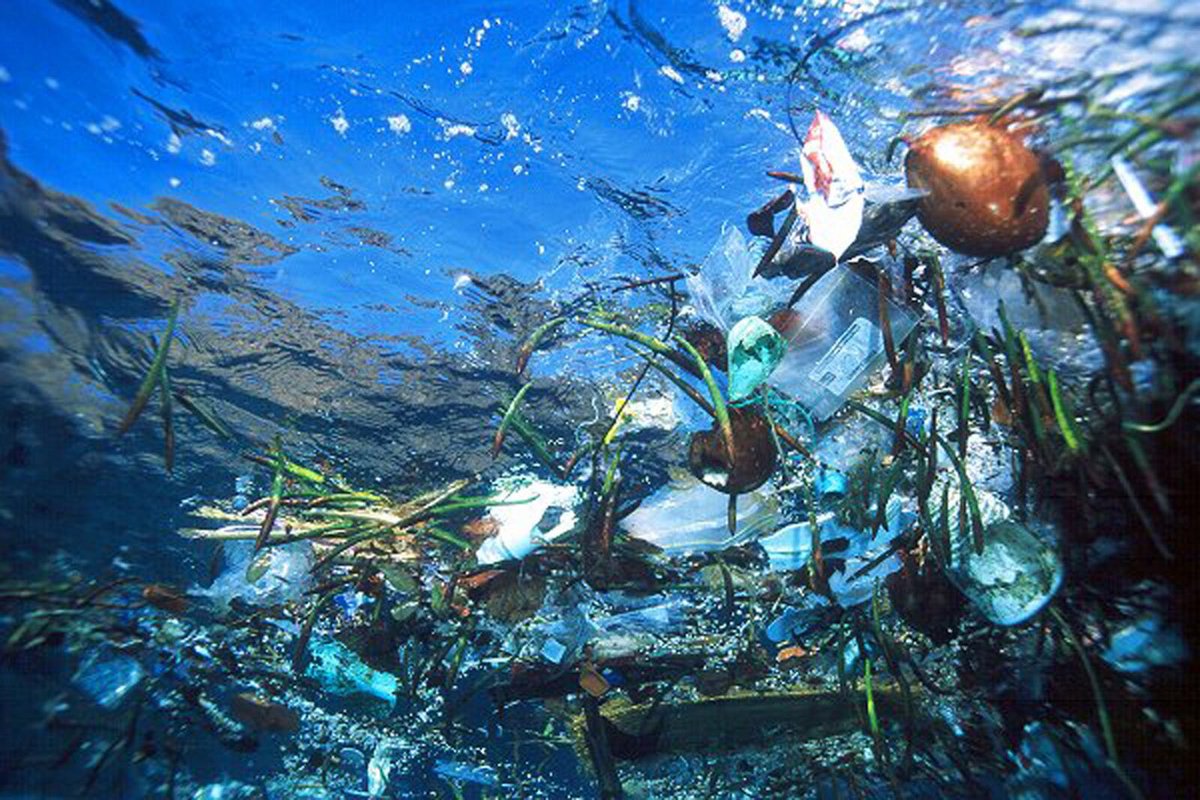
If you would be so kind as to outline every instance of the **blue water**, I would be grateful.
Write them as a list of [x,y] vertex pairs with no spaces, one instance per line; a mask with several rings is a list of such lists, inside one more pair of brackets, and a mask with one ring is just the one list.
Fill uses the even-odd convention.
[[[179,422],[175,473],[164,473],[158,419],[149,413],[123,438],[113,433],[146,368],[172,299],[183,296],[175,384],[210,403],[251,442],[264,443],[280,432],[297,451],[346,471],[359,485],[413,491],[487,469],[496,405],[520,386],[510,369],[518,342],[538,323],[592,301],[620,283],[686,271],[705,258],[726,223],[737,225],[781,187],[766,170],[798,170],[797,140],[817,108],[833,117],[869,179],[898,182],[902,168],[884,154],[909,110],[986,101],[1103,70],[1152,76],[1154,66],[1183,57],[1200,24],[1196,3],[992,2],[896,3],[879,0],[804,3],[647,1],[422,3],[127,0],[7,0],[0,7],[0,372],[5,578],[51,571],[202,585],[209,581],[211,549],[173,536],[196,504],[234,495],[234,480],[252,468],[191,418]],[[535,362],[529,406],[553,440],[569,446],[581,421],[610,408],[615,375],[632,364],[611,342],[572,339]],[[44,704],[71,670],[51,660],[6,682],[5,740],[34,725]],[[188,789],[234,777],[253,786],[282,770],[275,750],[244,763],[215,746],[197,748]],[[50,757],[28,761],[12,747],[12,766],[0,767],[3,796],[59,796]],[[591,796],[592,782],[562,750],[549,762],[558,772],[545,796]],[[663,482],[664,466],[650,460],[629,482],[644,489]],[[665,300],[665,295],[626,293],[604,301],[626,309]],[[445,784],[430,783],[410,796],[449,796]],[[129,782],[122,789],[92,788],[89,796],[138,794]],[[1017,31],[1058,28],[1055,34],[1028,38]]]

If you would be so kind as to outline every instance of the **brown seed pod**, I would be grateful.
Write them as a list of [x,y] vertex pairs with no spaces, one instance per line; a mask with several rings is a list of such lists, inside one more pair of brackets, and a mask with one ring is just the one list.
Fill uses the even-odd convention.
[[1044,236],[1049,220],[1049,193],[1040,160],[1018,137],[1002,128],[977,121],[950,124],[931,129],[911,144],[905,163],[908,186],[930,192],[918,206],[918,219],[936,240],[953,250],[972,256],[1001,256],[1030,247]]
[[759,488],[770,476],[776,467],[777,453],[770,425],[762,414],[752,410],[729,407],[729,414],[733,434],[734,450],[731,460],[720,429],[716,424],[711,430],[694,433],[690,439],[688,459],[691,472],[704,483],[720,491],[730,494],[741,494]]

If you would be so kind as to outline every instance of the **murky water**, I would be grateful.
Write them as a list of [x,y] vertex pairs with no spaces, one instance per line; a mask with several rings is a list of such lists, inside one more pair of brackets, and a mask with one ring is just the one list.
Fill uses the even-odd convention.
[[[1196,719],[1188,702],[1194,583],[1188,576],[1194,454],[1195,309],[1196,3],[690,3],[663,2],[372,4],[16,0],[0,7],[0,516],[3,525],[0,791],[6,796],[348,797],[825,796],[1184,796]],[[617,535],[618,578],[591,571],[599,522],[652,506],[686,472],[689,435],[714,423],[624,345],[577,321],[623,322],[658,336],[697,328],[684,275],[711,275],[715,247],[786,186],[766,171],[801,172],[800,145],[817,110],[834,121],[868,185],[904,185],[903,142],[936,123],[1009,112],[1045,163],[1066,168],[1048,238],[1020,262],[950,253],[913,221],[870,253],[917,327],[853,389],[890,427],[842,407],[830,423],[784,401],[770,407],[809,456],[774,441],[780,463],[758,492],[775,530],[837,514],[843,536],[806,532],[799,556],[724,537],[725,497],[706,488],[651,518],[656,529],[716,503],[685,549],[648,556],[636,536]],[[464,480],[432,534],[312,577],[301,550],[266,601],[248,549],[176,534],[230,523],[246,502],[271,495],[283,452],[327,481],[287,472],[286,492],[375,491],[396,504]],[[1003,610],[967,608],[980,569],[939,550],[938,491],[925,486],[917,444],[938,453],[937,432],[955,445],[964,475],[1062,553],[1043,577],[1019,559],[1024,524],[1008,557],[1055,602],[1014,626]],[[495,523],[479,517],[514,475],[579,496],[548,508],[580,517],[563,541],[485,578],[471,558]],[[603,706],[678,703],[674,745],[611,734],[618,789],[585,719],[593,672]],[[169,386],[122,435],[117,431],[155,357],[174,303],[179,320],[166,361]],[[1142,175],[1182,253],[1152,234],[1109,164],[1118,153]],[[1113,250],[1080,280],[1082,215],[1063,253],[1079,175],[1087,185],[1088,220]],[[788,697],[795,714],[685,704],[740,693]],[[559,464],[580,447],[602,441],[565,480],[537,460],[521,426],[534,428]],[[848,478],[849,510],[821,505],[817,463]],[[862,662],[845,657],[851,645],[873,665],[883,728],[868,722]],[[822,535],[845,583],[803,576]],[[854,586],[853,563],[884,581],[889,557],[920,579]],[[804,609],[806,626],[774,641],[763,631],[788,608]],[[893,465],[903,521],[871,489]],[[853,533],[875,516],[897,545],[856,544]],[[499,456],[491,447],[506,406],[529,383]],[[1005,352],[999,298],[1030,353]],[[1003,368],[1029,392],[1030,414],[991,377]],[[633,420],[611,428],[612,412],[637,380]],[[947,541],[972,529],[965,498],[958,518],[945,508]],[[309,531],[319,510],[284,506],[282,520]],[[725,725],[731,740],[692,742],[682,731]],[[556,318],[527,364],[514,370],[532,333]],[[218,576],[252,585],[231,607]],[[803,275],[770,282],[779,307]],[[994,361],[972,343],[998,329]],[[864,476],[855,459],[876,450],[883,461]],[[599,487],[618,458],[616,500]],[[796,700],[795,686],[841,699]],[[843,329],[805,333],[830,346]],[[945,276],[940,308],[932,253]],[[611,661],[581,645],[617,647]]]

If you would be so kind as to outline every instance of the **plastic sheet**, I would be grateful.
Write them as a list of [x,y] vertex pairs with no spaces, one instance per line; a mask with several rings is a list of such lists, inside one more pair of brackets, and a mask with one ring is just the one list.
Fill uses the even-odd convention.
[[680,478],[654,493],[621,522],[622,526],[629,535],[658,546],[669,555],[680,555],[724,549],[738,543],[748,541],[779,526],[776,502],[765,493],[755,492],[738,496],[738,527],[736,536],[731,536],[728,529],[728,497],[716,491],[688,475]]
[[776,306],[787,301],[793,288],[783,283],[753,279],[758,257],[735,225],[723,225],[718,240],[703,262],[699,271],[686,279],[685,284],[690,302],[697,314],[724,332],[729,330],[740,320],[748,316],[765,316]]
[[574,508],[578,497],[576,487],[520,478],[498,481],[497,490],[508,493],[503,500],[519,501],[531,497],[530,502],[516,502],[511,505],[496,505],[488,510],[498,526],[498,532],[480,545],[476,554],[477,564],[486,565],[508,560],[519,560],[561,535],[573,529],[577,520]]
[[[208,589],[193,590],[192,594],[209,597],[219,607],[227,609],[234,598],[253,605],[274,605],[300,599],[312,584],[311,572],[314,560],[311,544],[303,541],[269,547],[256,555],[252,543],[244,541],[225,542],[226,568]],[[259,557],[269,559],[265,572],[257,577],[248,573],[250,565]]]
[[398,682],[394,675],[375,670],[363,663],[359,656],[336,640],[327,638],[317,638],[310,643],[310,659],[306,672],[317,679],[325,690],[335,694],[345,695],[364,694],[378,698],[394,705]]
[[73,684],[104,708],[111,710],[118,708],[125,696],[137,686],[145,676],[145,672],[137,661],[128,656],[103,650],[95,650],[88,653],[80,664],[73,678]]

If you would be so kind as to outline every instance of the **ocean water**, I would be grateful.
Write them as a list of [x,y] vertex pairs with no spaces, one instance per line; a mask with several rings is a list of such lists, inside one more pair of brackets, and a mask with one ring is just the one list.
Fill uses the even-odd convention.
[[[949,306],[945,338],[924,265],[907,300],[930,378],[903,407],[914,441],[929,442],[929,413],[943,402],[940,433],[957,444],[957,367],[967,358],[979,425],[961,451],[976,488],[1022,510],[1030,529],[1058,545],[1053,603],[1014,626],[980,612],[954,569],[904,589],[865,586],[866,605],[811,588],[798,570],[775,572],[756,543],[653,558],[654,581],[609,586],[584,576],[605,469],[619,458],[618,517],[680,479],[690,433],[712,423],[668,381],[636,378],[640,362],[619,339],[575,324],[587,316],[661,333],[697,321],[680,275],[712,275],[715,248],[787,185],[767,171],[801,172],[801,144],[816,111],[834,121],[869,185],[904,185],[902,134],[998,110],[1014,97],[1031,144],[1085,176],[1102,175],[1114,151],[1131,161],[1154,197],[1196,209],[1196,2],[667,2],[660,0],[416,3],[128,0],[10,0],[0,5],[0,623],[0,797],[846,797],[1182,797],[1194,790],[1193,568],[1196,336],[1194,210],[1165,212],[1182,254],[1140,228],[1136,207],[1111,173],[1087,189],[1089,207],[1133,290],[1115,283],[1038,306],[1013,261],[953,254],[909,221],[894,252],[869,252],[900,290],[906,261],[940,254]],[[309,541],[273,547],[257,581],[252,548],[187,533],[241,521],[253,540],[263,517],[238,515],[279,481],[293,497],[317,485],[279,467],[281,452],[340,486],[401,502],[452,485],[463,506],[395,549],[316,573]],[[996,408],[987,360],[970,356],[974,331],[991,332],[1001,298],[1045,371],[1054,371],[1074,408],[1031,412],[1053,443],[1017,444]],[[577,525],[539,514],[535,522],[566,537],[466,590],[487,504],[555,490]],[[586,723],[589,669],[607,683],[600,705],[678,703],[677,728],[707,728],[714,741],[616,747],[616,790]],[[798,418],[791,429],[821,461],[856,480],[852,460],[868,451],[911,468],[888,427],[844,409],[831,423]],[[725,673],[743,695],[807,689],[843,698],[840,712],[798,704],[793,715],[691,706]],[[520,413],[562,458],[589,442],[607,442],[565,480],[538,461],[511,428],[497,456],[492,445],[508,404],[527,382]],[[792,454],[760,493],[784,524],[806,525],[819,496],[787,489],[817,463]],[[173,395],[156,391],[126,432],[119,429],[162,342],[174,303],[179,317],[165,362]],[[891,421],[901,402],[880,349],[863,400]],[[849,642],[874,665],[882,727],[868,722],[862,662],[843,657]],[[801,608],[810,627],[781,642],[763,638],[785,607]],[[905,576],[924,553],[913,499],[902,549]],[[1095,317],[1115,319],[1126,366],[1116,367]],[[1068,292],[1035,268],[1063,261],[1046,248],[1029,257],[1034,283]],[[559,317],[523,371],[513,368],[533,331]],[[614,408],[638,380],[633,418],[609,431]],[[315,523],[285,504],[276,532]],[[1125,302],[1142,327],[1131,334],[1111,304]],[[723,497],[706,530],[723,547]],[[843,556],[877,562],[884,542]],[[921,484],[900,476],[896,492],[915,499]],[[777,302],[799,281],[772,281]],[[532,601],[504,583],[538,585]],[[1086,447],[1070,446],[1071,416]],[[1152,134],[1121,141],[1138,124]]]

